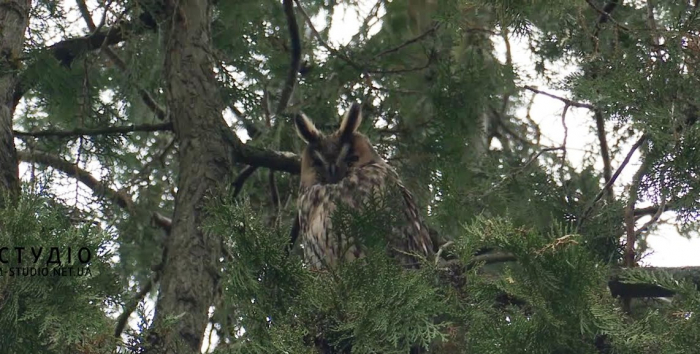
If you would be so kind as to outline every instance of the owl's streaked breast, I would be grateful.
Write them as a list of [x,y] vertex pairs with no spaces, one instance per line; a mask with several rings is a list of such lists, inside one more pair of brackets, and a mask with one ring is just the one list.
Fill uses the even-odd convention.
[[404,189],[392,168],[383,162],[374,162],[358,168],[353,168],[343,180],[336,184],[318,184],[307,187],[302,187],[298,201],[299,220],[305,259],[312,268],[319,269],[333,267],[340,261],[350,261],[365,256],[361,243],[334,230],[331,218],[337,207],[336,201],[356,210],[366,203],[373,194],[383,192],[389,184],[397,185],[403,193],[404,204],[396,207],[404,207],[404,226],[393,230],[391,235],[387,235],[390,246],[426,254],[432,246],[426,228],[421,219],[409,193]]

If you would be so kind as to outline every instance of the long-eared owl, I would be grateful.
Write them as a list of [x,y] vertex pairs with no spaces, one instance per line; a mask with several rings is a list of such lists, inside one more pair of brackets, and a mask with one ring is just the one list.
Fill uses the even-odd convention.
[[358,132],[362,117],[360,104],[354,103],[343,117],[338,130],[329,135],[321,133],[309,118],[302,114],[296,116],[295,123],[298,134],[308,143],[301,156],[301,178],[298,202],[297,229],[302,241],[305,260],[312,269],[325,269],[336,266],[340,261],[350,261],[365,256],[366,248],[358,237],[347,235],[333,227],[332,214],[337,210],[360,210],[367,205],[367,201],[389,189],[397,191],[398,203],[391,203],[388,212],[400,221],[382,236],[389,253],[407,267],[417,266],[417,256],[428,257],[433,253],[433,246],[428,229],[414,201],[412,194],[406,189],[393,168],[384,161],[374,149],[367,137]]

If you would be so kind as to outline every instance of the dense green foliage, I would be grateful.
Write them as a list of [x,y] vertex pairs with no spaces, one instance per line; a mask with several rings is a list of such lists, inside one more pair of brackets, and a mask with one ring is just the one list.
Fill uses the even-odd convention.
[[[336,129],[339,114],[354,101],[362,101],[365,118],[360,129],[399,173],[420,204],[429,224],[450,244],[443,250],[471,268],[463,273],[429,261],[418,271],[405,272],[381,253],[381,234],[391,217],[372,207],[359,216],[342,209],[336,223],[377,248],[365,260],[344,265],[333,272],[313,273],[304,268],[298,246],[288,258],[285,251],[296,204],[298,176],[259,168],[244,184],[242,194],[233,199],[233,185],[208,207],[210,230],[223,238],[221,295],[211,322],[222,342],[215,350],[222,353],[313,353],[314,337],[355,353],[406,353],[413,345],[448,353],[692,353],[700,338],[700,296],[695,285],[643,272],[633,273],[630,281],[658,284],[677,293],[672,302],[636,301],[631,313],[624,312],[621,300],[612,298],[606,283],[610,273],[621,266],[625,243],[625,210],[643,201],[678,213],[676,222],[683,235],[695,235],[700,208],[700,130],[698,126],[698,72],[694,71],[700,52],[700,9],[686,1],[657,1],[649,18],[649,3],[625,1],[607,19],[597,11],[607,7],[604,1],[409,0],[349,1],[302,0],[298,2],[317,25],[311,30],[300,7],[294,5],[302,37],[302,66],[290,104],[284,114],[273,114],[289,69],[290,45],[286,19],[279,0],[215,1],[212,29],[213,61],[230,128],[250,137],[246,144],[268,150],[301,152],[303,142],[294,132],[290,114],[303,111],[324,131]],[[0,353],[110,353],[116,350],[114,309],[125,305],[150,282],[161,261],[166,232],[153,221],[153,212],[172,216],[180,165],[177,142],[172,131],[139,131],[123,134],[16,135],[16,144],[26,168],[24,196],[18,206],[0,211],[0,246],[86,247],[94,251],[90,277],[0,277]],[[123,41],[110,47],[127,65],[123,70],[101,50],[86,51],[63,66],[47,46],[89,33],[70,2],[35,1],[20,78],[30,87],[14,115],[15,131],[64,131],[162,123],[143,100],[143,91],[162,103],[163,35],[137,20],[146,8],[140,1],[122,0],[89,4],[97,24],[109,2],[106,28],[121,20],[134,24]],[[544,130],[531,117],[531,85],[536,79],[567,92],[572,101],[551,100],[563,106],[590,105],[590,133],[595,134],[595,111],[605,124],[612,168],[619,166],[633,143],[644,135],[640,148],[639,176],[619,195],[596,198],[605,183],[600,146],[591,146],[582,165],[566,159],[565,148],[544,143]],[[333,14],[344,9],[348,18],[359,17],[360,29],[342,46],[329,36]],[[536,78],[514,65],[511,42],[518,40],[532,57]],[[485,265],[476,253],[484,248],[512,253],[518,261]],[[50,159],[30,158],[44,152],[84,170],[101,183],[96,185],[79,173],[67,182],[59,177],[77,173]],[[120,351],[130,351],[147,336],[141,327],[126,330]],[[644,254],[648,230],[639,230],[637,256]],[[506,60],[500,60],[493,43],[507,43]],[[140,308],[135,314],[146,328],[152,314]],[[0,264],[4,271],[15,264]]]

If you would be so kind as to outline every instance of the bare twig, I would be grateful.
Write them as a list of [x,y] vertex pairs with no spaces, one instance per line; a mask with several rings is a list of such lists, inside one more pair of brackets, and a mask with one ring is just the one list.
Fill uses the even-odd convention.
[[234,187],[233,198],[235,198],[239,195],[246,180],[257,170],[258,166],[246,166],[241,172],[231,185]]
[[637,140],[628,153],[610,180],[599,192],[594,199],[591,204],[586,210],[579,221],[579,227],[585,219],[605,193],[612,186],[619,176],[630,160],[635,151],[645,142],[647,138],[646,133]]
[[439,26],[439,24],[436,24],[423,33],[415,37],[410,39],[399,45],[393,48],[388,49],[381,52],[375,56],[375,59],[385,55],[399,51],[405,47],[422,40],[435,32]]
[[633,177],[630,187],[629,193],[629,197],[625,211],[626,236],[625,257],[625,266],[629,268],[634,267],[636,262],[635,243],[637,234],[635,231],[634,207],[638,199],[638,190],[643,176],[646,172],[648,161],[646,160],[642,162],[640,167]]
[[599,8],[590,0],[585,0],[593,9],[601,15],[601,20],[599,20],[599,23],[603,23],[609,20],[612,23],[616,26],[626,31],[629,31],[629,28],[621,24],[615,20],[610,16],[610,13]]
[[570,106],[569,104],[565,104],[565,105],[562,112],[561,119],[562,124],[564,131],[564,136],[562,146],[563,154],[562,159],[564,165],[566,161],[566,148],[568,136],[568,127],[566,123],[566,115],[568,111]]
[[299,0],[293,0],[297,5],[297,7],[302,14],[304,18],[307,25],[317,39],[320,44],[332,54],[342,59],[356,69],[364,71],[362,66],[354,62],[344,53],[332,47],[326,42],[318,31],[314,27],[310,17],[305,11],[302,6]]
[[42,152],[34,151],[18,151],[18,156],[21,161],[38,163],[49,166],[64,173],[69,176],[75,178],[93,191],[96,196],[101,198],[104,197],[109,200],[113,201],[133,215],[136,213],[132,199],[125,193],[110,188],[85,170],[78,167],[74,164],[61,158],[61,157]]
[[522,166],[508,176],[505,177],[495,185],[483,194],[481,196],[482,199],[493,193],[493,192],[497,190],[510,179],[513,178],[524,171],[527,167],[543,154],[546,152],[556,151],[559,150],[563,150],[563,147],[551,147],[542,149],[533,156]]
[[[639,229],[635,231],[635,236],[637,237],[647,230],[657,222],[660,218],[660,217],[663,213],[664,212],[666,203],[662,202],[660,206],[661,207],[658,207],[656,211],[649,221],[644,224]],[[633,214],[636,218],[636,212],[637,208],[633,212]]]
[[591,110],[595,110],[594,106],[589,104],[573,101],[569,99],[565,98],[546,92],[537,89],[531,86],[524,86],[523,88],[527,90],[531,91],[537,94],[541,94],[561,101],[567,105],[579,108],[586,108]]
[[156,284],[160,279],[161,271],[156,271],[153,275],[153,279],[149,280],[146,284],[132,299],[129,303],[125,305],[123,311],[117,319],[117,323],[114,334],[116,338],[120,337],[127,323],[130,316],[136,309],[138,305],[153,288],[154,284]]
[[45,137],[49,136],[56,137],[74,137],[85,136],[108,135],[121,135],[136,132],[172,131],[172,123],[162,123],[153,125],[149,124],[139,125],[133,125],[118,127],[112,127],[92,129],[78,128],[70,131],[48,130],[32,132],[13,131],[14,135],[20,137],[24,136],[31,137]]
[[397,69],[373,69],[365,70],[365,72],[375,74],[395,74],[411,72],[419,71],[428,68],[432,64],[433,60],[432,54],[427,60],[425,64],[420,66],[416,67]]
[[299,33],[299,29],[297,24],[293,6],[293,0],[284,0],[283,3],[285,15],[287,19],[289,34],[290,32],[291,50],[291,63],[287,78],[276,109],[276,114],[281,114],[287,107],[296,83],[297,76],[301,63],[301,41]]
[[[165,120],[166,116],[166,111],[154,99],[149,92],[139,87],[137,87],[139,93],[146,106],[161,120]],[[110,60],[124,73],[128,72],[127,64],[106,44],[107,40],[105,37],[105,41],[100,48],[100,51],[105,53]],[[85,0],[76,0],[80,12],[87,26],[91,32],[96,33],[97,29],[87,7]],[[107,7],[105,10],[105,16],[106,18]]]
[[606,187],[605,193],[609,202],[612,202],[614,198],[614,192],[611,184],[609,184],[612,177],[612,168],[610,158],[609,149],[607,141],[604,119],[600,110],[595,110],[594,114],[597,128],[597,134],[601,151],[601,157],[603,161],[604,168],[603,169],[603,174]]

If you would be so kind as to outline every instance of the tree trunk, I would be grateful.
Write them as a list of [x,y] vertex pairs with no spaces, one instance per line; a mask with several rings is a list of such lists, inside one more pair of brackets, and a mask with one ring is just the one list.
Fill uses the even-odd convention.
[[18,162],[12,130],[12,119],[14,111],[14,102],[13,97],[19,68],[20,58],[23,52],[25,33],[29,20],[29,13],[31,6],[31,0],[8,0],[0,4],[0,207],[5,204],[3,199],[7,195],[18,195],[20,190]]
[[[208,323],[208,309],[214,302],[220,276],[218,262],[221,251],[221,238],[203,230],[201,225],[206,217],[204,207],[208,197],[216,196],[220,184],[232,171],[231,145],[227,144],[221,131],[227,127],[222,115],[223,103],[218,91],[212,65],[210,24],[211,4],[206,0],[183,0],[176,2],[170,2],[165,12],[163,43],[165,57],[165,93],[175,133],[179,143],[179,176],[172,230],[165,247],[163,273],[154,322],[153,350],[160,353],[199,353],[205,328]],[[172,327],[164,327],[168,317],[180,316]]]

